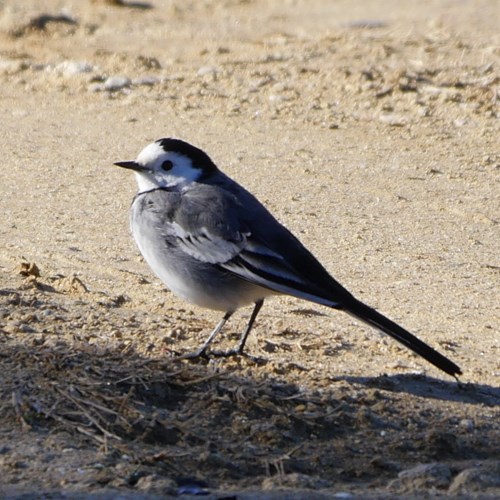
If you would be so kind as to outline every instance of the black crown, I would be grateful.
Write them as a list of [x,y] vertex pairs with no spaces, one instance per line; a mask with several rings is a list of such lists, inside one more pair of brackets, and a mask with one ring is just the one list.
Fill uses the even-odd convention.
[[165,152],[174,152],[186,156],[192,160],[193,167],[203,170],[206,175],[217,170],[215,163],[211,159],[204,151],[186,142],[179,139],[169,138],[163,138],[158,140],[155,142],[159,143]]

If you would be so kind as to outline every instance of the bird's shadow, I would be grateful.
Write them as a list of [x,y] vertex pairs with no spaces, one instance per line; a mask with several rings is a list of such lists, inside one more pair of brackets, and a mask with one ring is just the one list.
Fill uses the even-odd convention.
[[358,385],[369,388],[376,388],[387,391],[397,393],[405,393],[425,398],[447,401],[461,402],[469,404],[480,404],[488,406],[496,406],[500,405],[500,387],[497,387],[485,384],[469,383],[464,383],[460,381],[447,381],[436,378],[418,374],[398,374],[394,375],[382,375],[374,377],[364,376],[343,376],[335,377],[335,380],[344,381],[354,385]]

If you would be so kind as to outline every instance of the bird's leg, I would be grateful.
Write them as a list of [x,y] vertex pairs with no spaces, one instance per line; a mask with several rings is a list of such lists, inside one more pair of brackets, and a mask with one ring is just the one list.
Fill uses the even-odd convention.
[[243,354],[244,349],[248,336],[250,333],[256,318],[259,312],[263,305],[264,301],[262,298],[261,300],[257,301],[251,315],[250,319],[237,347],[236,348],[236,354]]
[[215,328],[211,333],[203,345],[198,349],[192,352],[182,355],[176,359],[193,359],[202,356],[206,355],[206,351],[208,347],[216,336],[222,329],[226,322],[229,320],[233,313],[233,311],[229,311],[231,312],[226,312],[222,319],[219,322]]
[[259,312],[263,305],[264,301],[263,299],[256,302],[250,318],[246,328],[242,335],[238,344],[236,348],[225,351],[216,351],[211,353],[215,356],[228,356],[239,355],[243,354],[244,349],[248,336],[251,331],[256,318]]

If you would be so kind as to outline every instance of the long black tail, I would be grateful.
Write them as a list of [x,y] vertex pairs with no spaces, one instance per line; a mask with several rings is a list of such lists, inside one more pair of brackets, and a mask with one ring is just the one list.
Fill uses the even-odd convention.
[[410,333],[397,324],[365,304],[355,299],[347,304],[343,304],[342,310],[370,325],[389,335],[419,355],[438,368],[451,375],[456,376],[462,373],[461,369],[456,364]]

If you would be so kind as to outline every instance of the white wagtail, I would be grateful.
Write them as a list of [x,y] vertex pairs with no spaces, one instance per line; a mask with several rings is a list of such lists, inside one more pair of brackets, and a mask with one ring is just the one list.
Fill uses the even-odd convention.
[[250,331],[266,297],[271,295],[286,294],[346,312],[389,335],[445,372],[456,377],[462,370],[453,362],[386,317],[358,300],[332,277],[311,253],[251,194],[237,183],[221,172],[205,152],[181,140],[164,137],[150,144],[143,149],[135,161],[115,162],[117,166],[134,170],[138,184],[138,190],[131,207],[131,230],[142,255],[155,273],[172,292],[190,302],[202,307],[223,311],[225,314],[202,347],[187,357],[202,355],[229,318],[239,307],[254,304],[253,312],[237,347],[231,353],[242,354]]

